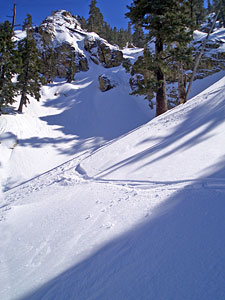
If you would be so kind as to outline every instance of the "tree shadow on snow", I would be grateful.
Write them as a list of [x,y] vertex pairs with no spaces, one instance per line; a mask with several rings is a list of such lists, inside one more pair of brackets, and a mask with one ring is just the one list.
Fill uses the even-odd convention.
[[[57,113],[47,115],[39,118],[50,126],[54,126],[54,131],[59,133],[59,138],[48,138],[34,137],[27,139],[20,139],[20,145],[23,146],[41,147],[46,144],[55,145],[61,154],[73,154],[77,152],[82,144],[92,142],[91,150],[94,150],[105,142],[112,140],[131,131],[149,121],[150,117],[141,110],[137,108],[137,104],[129,99],[123,93],[118,95],[118,90],[114,89],[103,93],[97,87],[95,82],[91,81],[90,78],[85,78],[72,84],[65,84],[51,85],[55,92],[55,96],[45,101],[44,106],[48,108],[54,108],[59,109]],[[66,151],[61,145],[65,143],[75,141]],[[123,103],[121,107],[121,102]]]
[[[77,137],[59,138],[52,138],[44,137],[42,138],[35,136],[34,137],[26,139],[20,139],[19,141],[19,145],[23,147],[32,146],[30,147],[37,148],[41,148],[45,146],[46,145],[52,145],[53,148],[57,149],[57,151],[61,154],[67,154],[69,155],[78,153],[85,150],[95,151],[102,143],[102,139],[97,137],[90,138],[86,139],[78,139]],[[69,142],[70,143],[70,147],[66,147],[66,146]]]
[[[225,221],[224,215],[225,207],[225,184],[218,186],[206,185],[189,185],[182,189],[178,190],[149,216],[148,220],[108,243],[78,264],[72,267],[34,291],[19,299],[22,300],[48,300],[52,299],[57,300],[67,299],[74,300],[120,300],[124,299],[135,300],[147,300],[151,299],[164,300],[200,300],[225,299],[225,286],[224,281],[225,271],[225,241],[224,237]],[[221,159],[220,165],[212,166],[210,177],[215,179],[218,175],[225,179],[225,158]]]
[[[211,137],[211,132],[224,122],[225,110],[225,101],[220,101],[217,105],[215,104],[212,108],[211,98],[210,101],[204,102],[188,112],[184,121],[179,125],[167,136],[159,138],[154,138],[150,137],[141,141],[136,145],[144,144],[151,141],[155,143],[146,149],[135,154],[103,170],[95,176],[96,178],[108,175],[115,171],[119,170],[125,166],[134,164],[138,162],[138,169],[141,169],[165,158],[177,152],[181,152],[193,147],[203,142]],[[163,116],[163,118],[157,122],[164,122],[161,124],[166,124],[168,118]],[[152,156],[157,153],[157,158]],[[169,122],[170,120],[170,115],[168,115]],[[142,159],[144,162],[141,164]],[[191,137],[187,136],[191,134]]]

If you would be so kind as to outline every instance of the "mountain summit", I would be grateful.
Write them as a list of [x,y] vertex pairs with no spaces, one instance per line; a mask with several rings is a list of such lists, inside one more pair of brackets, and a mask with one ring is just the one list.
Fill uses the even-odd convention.
[[49,47],[54,51],[58,67],[57,68],[57,75],[64,78],[66,75],[68,64],[68,60],[73,56],[77,70],[86,71],[89,69],[90,60],[96,64],[101,64],[107,68],[118,66],[122,63],[123,55],[119,48],[111,45],[105,40],[100,37],[95,33],[90,33],[82,29],[80,24],[77,20],[77,18],[70,13],[64,10],[60,10],[52,14],[52,16],[47,17],[37,29],[36,39],[39,41],[39,48],[42,52]]

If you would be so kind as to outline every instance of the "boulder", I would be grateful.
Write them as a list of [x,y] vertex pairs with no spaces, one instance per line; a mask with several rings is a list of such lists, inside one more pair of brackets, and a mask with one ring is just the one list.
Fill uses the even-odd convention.
[[89,70],[88,61],[86,57],[80,53],[78,54],[79,66],[79,70],[82,71],[87,71]]
[[107,91],[113,88],[114,86],[115,88],[115,84],[105,75],[103,74],[98,77],[100,90],[103,92]]

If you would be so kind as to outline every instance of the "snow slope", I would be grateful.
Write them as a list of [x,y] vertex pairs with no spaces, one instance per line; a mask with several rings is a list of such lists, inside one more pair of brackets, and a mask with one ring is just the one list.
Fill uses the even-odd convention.
[[[11,132],[16,138],[18,142],[16,146],[13,150],[9,147],[7,156],[10,157],[4,170],[2,187],[6,190],[49,170],[66,161],[72,158],[79,153],[85,151],[90,151],[107,141],[114,139],[147,122],[154,116],[154,112],[149,110],[148,103],[142,99],[144,97],[129,96],[129,76],[122,67],[106,69],[101,66],[97,66],[90,62],[92,68],[87,72],[77,73],[75,82],[71,84],[60,81],[48,86],[43,86],[42,91],[41,104],[31,98],[31,104],[25,109],[25,113],[20,115],[16,113],[9,115],[2,115],[0,122],[0,141],[3,142],[5,138],[1,134],[5,132]],[[104,74],[113,79],[117,87],[104,93],[99,90],[98,75]],[[2,148],[0,144],[0,153]],[[4,157],[2,154],[0,160]]]
[[[224,237],[225,223],[224,213],[225,205],[225,137],[225,77],[188,102],[143,125],[149,117],[142,108],[138,98],[125,97],[123,81],[126,75],[119,67],[109,74],[118,82],[117,88],[108,92],[108,97],[98,91],[96,80],[90,81],[89,73],[79,76],[73,85],[59,83],[44,88],[42,105],[34,111],[31,105],[23,115],[2,117],[1,130],[14,126],[11,134],[3,134],[1,148],[9,154],[6,164],[10,162],[15,173],[2,167],[2,172],[18,178],[20,169],[32,170],[31,157],[39,162],[36,171],[30,170],[30,177],[34,172],[41,174],[46,165],[46,173],[13,188],[6,183],[0,210],[0,299],[14,299],[51,299],[98,300],[197,299],[225,299],[225,241]],[[120,101],[121,107],[114,107],[115,101]],[[55,163],[57,167],[48,172],[49,167]],[[30,166],[25,166],[25,160],[27,156]],[[135,119],[126,125],[130,116]],[[18,138],[18,146],[13,144]],[[50,156],[44,155],[49,150]]]
[[[81,168],[85,170],[88,176],[97,178],[114,180],[153,181],[165,181],[169,179],[172,181],[183,180],[190,180],[206,176],[206,169],[209,169],[211,165],[216,165],[223,156],[224,152],[225,136],[224,138],[225,127],[224,118],[225,114],[224,97],[224,89],[225,79],[223,78],[211,87],[194,98],[184,106],[181,105],[175,109],[169,111],[159,118],[152,120],[149,124],[138,129],[121,139],[111,145],[107,146],[93,154],[81,163]],[[177,159],[171,159],[171,155],[175,155]],[[185,168],[188,160],[189,168]]]

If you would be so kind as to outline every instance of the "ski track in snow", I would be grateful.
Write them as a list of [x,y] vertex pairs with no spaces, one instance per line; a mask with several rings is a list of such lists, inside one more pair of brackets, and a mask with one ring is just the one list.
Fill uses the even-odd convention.
[[169,190],[176,191],[180,189],[200,189],[225,190],[224,178],[214,178],[192,179],[184,179],[177,181],[145,181],[125,180],[127,181],[115,180],[99,179],[94,177],[90,177],[86,174],[85,170],[81,168],[80,163],[84,157],[89,155],[89,153],[82,155],[79,157],[63,164],[44,174],[37,177],[10,190],[6,193],[4,201],[0,207],[1,214],[0,215],[0,221],[3,220],[3,216],[10,210],[12,205],[21,205],[23,199],[27,197],[28,195],[42,190],[53,185],[65,186],[71,186],[75,187],[76,185],[92,183],[100,184],[106,188],[110,185],[118,189],[127,191],[128,190],[141,192],[141,190]]
[[[63,280],[67,285],[59,294],[49,287],[32,295],[32,290],[38,289],[54,276],[59,275],[66,269],[92,255],[104,244],[124,233],[135,225],[138,229],[140,223],[157,218],[161,215],[166,215],[176,203],[166,205],[166,200],[171,197],[175,198],[178,193],[185,189],[190,191],[197,190],[207,190],[225,194],[224,179],[205,178],[201,180],[183,180],[179,182],[140,182],[104,180],[88,177],[83,169],[80,169],[79,164],[88,154],[84,154],[46,173],[5,193],[6,206],[1,208],[1,216],[7,222],[7,214],[12,206],[12,219],[18,215],[17,211],[21,206],[26,222],[27,229],[18,222],[19,227],[26,229],[17,236],[17,249],[9,256],[14,257],[14,264],[20,264],[19,260],[25,261],[27,265],[20,265],[20,269],[15,270],[14,278],[24,274],[21,280],[16,279],[16,284],[8,285],[13,278],[6,283],[2,293],[4,299],[82,299],[91,295],[83,291],[81,279],[81,288],[74,286],[77,296],[74,297],[73,289],[69,284],[73,276]],[[81,194],[93,195],[82,207],[75,208],[69,202],[61,207],[55,196],[44,198],[52,192],[57,194],[62,201],[61,193],[68,193],[69,199],[73,193],[78,193],[85,202],[87,197]],[[0,260],[2,266],[3,278],[12,277],[11,273],[6,266],[7,261],[3,254]],[[31,241],[29,235],[36,233],[35,223],[38,219],[40,223],[37,228],[42,231],[41,235],[37,233]],[[72,231],[70,227],[73,214],[79,229]],[[92,299],[113,299],[100,294]],[[143,289],[134,298],[130,295],[130,299],[135,299],[140,295],[146,295]],[[116,299],[122,299],[123,292],[119,293]],[[5,295],[11,295],[12,285],[14,290],[12,298]],[[165,203],[165,207],[156,209]],[[25,280],[29,288],[24,287]],[[117,293],[110,291],[113,297]],[[61,254],[63,240],[63,257]],[[36,210],[37,217],[33,216]],[[41,216],[45,211],[45,217]],[[6,234],[10,230],[6,228]],[[29,207],[26,213],[26,206]],[[129,217],[126,215],[129,210]],[[88,290],[89,285],[85,285]],[[179,299],[175,295],[174,299]],[[161,277],[160,272],[157,276]],[[57,263],[54,262],[57,257]],[[45,265],[45,271],[42,270]],[[56,291],[58,285],[56,282]],[[27,292],[31,293],[26,296]],[[157,264],[153,269],[157,268]]]

